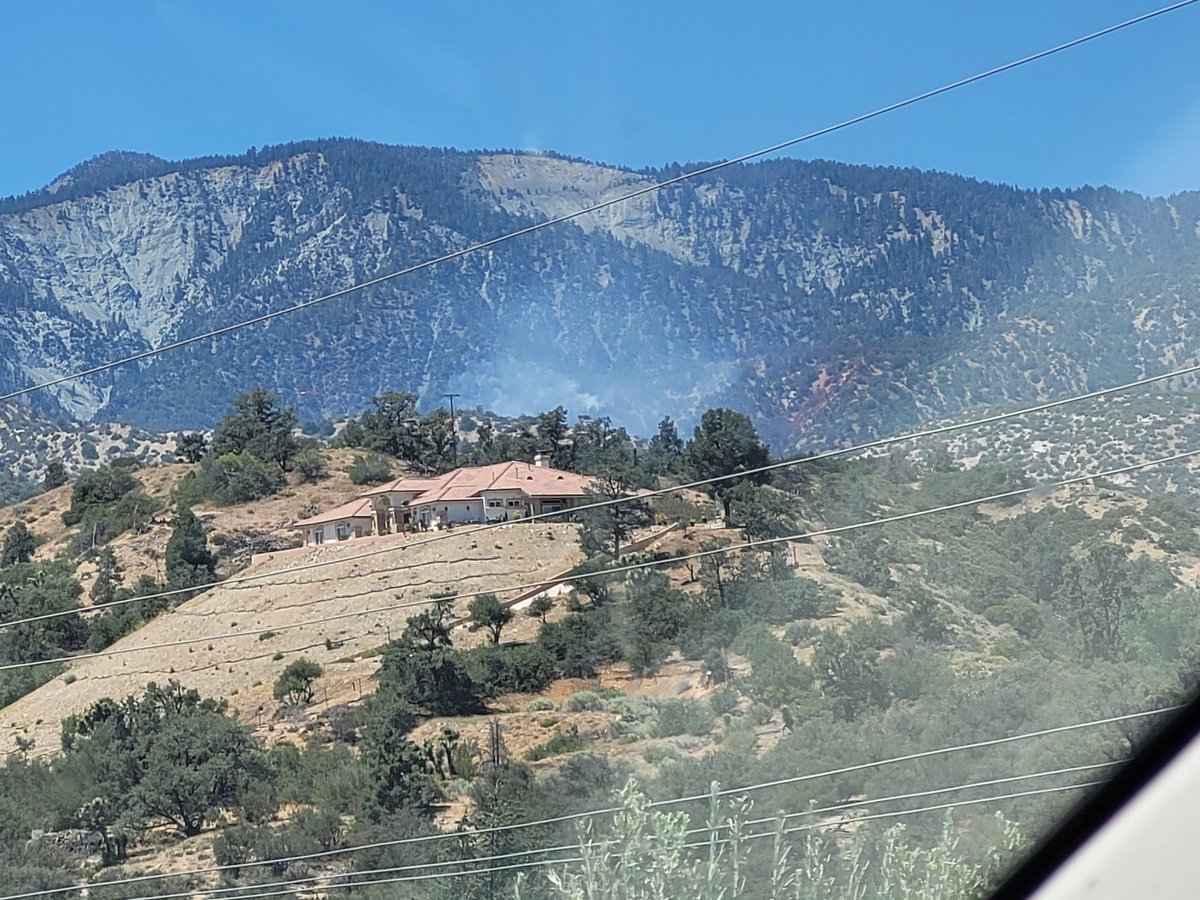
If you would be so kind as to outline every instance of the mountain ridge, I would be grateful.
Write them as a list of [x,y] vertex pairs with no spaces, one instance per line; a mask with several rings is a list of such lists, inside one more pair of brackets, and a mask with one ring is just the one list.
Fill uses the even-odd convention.
[[[311,417],[353,413],[381,389],[412,389],[430,399],[452,389],[502,413],[564,403],[579,412],[614,413],[645,433],[665,413],[687,421],[708,405],[729,404],[751,413],[778,448],[888,431],[978,405],[1031,400],[1096,385],[1099,375],[1151,373],[1193,358],[1194,300],[1200,292],[1200,192],[1153,200],[1107,188],[1026,191],[941,173],[788,159],[738,166],[269,324],[56,390],[33,401],[39,411],[78,418],[120,418],[154,430],[210,425],[235,390],[262,382]],[[18,209],[0,202],[0,388],[12,389],[292,304],[622,193],[683,170],[676,166],[638,172],[556,156],[393,147],[354,141],[313,141],[228,157],[137,163],[173,169],[72,197],[75,186]]]

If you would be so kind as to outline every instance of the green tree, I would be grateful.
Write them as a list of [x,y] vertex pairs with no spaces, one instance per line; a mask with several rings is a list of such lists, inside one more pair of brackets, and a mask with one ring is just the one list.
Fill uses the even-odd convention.
[[171,535],[166,546],[165,561],[167,581],[172,588],[190,588],[210,583],[215,580],[216,556],[209,551],[204,527],[189,507],[181,504],[177,509]]
[[271,780],[263,751],[249,730],[225,715],[224,704],[200,698],[199,694],[173,681],[161,686],[152,682],[141,696],[131,696],[119,701],[106,699],[63,721],[63,758],[58,765],[66,784],[76,784],[85,798],[100,797],[124,820],[141,826],[167,821],[187,837],[199,833],[205,823],[217,819],[222,812],[242,810],[253,788]]
[[327,466],[324,456],[318,448],[310,447],[298,452],[295,461],[295,468],[305,482],[315,482],[325,477],[327,473]]
[[72,487],[71,507],[62,516],[65,524],[70,525],[80,524],[89,513],[112,505],[137,489],[139,485],[136,479],[126,469],[112,466],[105,466],[82,474],[76,479]]
[[416,408],[417,396],[407,392],[389,391],[370,400],[372,408],[364,412],[357,421],[357,429],[348,428],[346,436],[347,446],[358,446],[405,460],[412,460],[416,455],[416,427],[419,423]]
[[887,706],[886,684],[878,664],[879,652],[858,632],[844,633],[831,628],[822,631],[816,642],[812,666],[826,696],[832,701],[839,715],[846,720],[851,720],[870,708],[881,709]]
[[547,615],[554,609],[555,602],[553,598],[546,594],[542,594],[533,598],[526,610],[526,614],[531,618],[537,618],[543,625],[546,623]]
[[632,498],[635,476],[631,458],[619,451],[607,453],[583,501],[584,505],[605,504],[579,513],[583,520],[582,538],[584,550],[592,555],[604,552],[610,553],[614,559],[619,559],[622,547],[630,533],[635,529],[649,523],[651,519],[645,504]]
[[[729,476],[766,465],[769,459],[769,448],[760,439],[748,416],[729,409],[717,408],[705,413],[684,450],[683,459],[685,467],[695,481]],[[729,478],[707,485],[704,489],[721,502],[726,520],[732,521],[731,503],[734,489],[738,483],[747,480],[760,484],[765,481],[765,474],[760,473],[744,478]]]
[[487,631],[493,644],[499,644],[502,630],[511,620],[513,616],[512,611],[498,600],[495,594],[485,593],[474,597],[470,605],[469,610],[472,622],[470,627],[472,631],[483,629]]
[[90,597],[94,605],[101,606],[108,604],[116,599],[118,587],[123,579],[123,571],[111,548],[105,547],[97,552],[97,569],[96,576],[90,591]]
[[414,455],[408,461],[422,468],[436,472],[447,472],[454,464],[457,439],[453,419],[445,408],[439,408],[420,418],[417,427],[417,443]]
[[286,666],[274,684],[274,699],[284,701],[287,705],[307,704],[312,702],[314,682],[323,675],[323,668],[318,663],[301,657]]
[[570,431],[566,409],[560,405],[538,416],[536,426],[539,445],[543,452],[550,454],[550,462],[553,467],[565,469],[570,468],[573,449],[568,439]]
[[0,621],[9,622],[19,619],[35,619],[41,616],[54,615],[50,618],[10,625],[0,631],[0,660],[8,662],[23,662],[40,660],[82,647],[87,638],[87,623],[78,615],[81,587],[65,562],[39,563],[30,562],[10,566],[0,570]]
[[1069,562],[1063,569],[1063,583],[1058,593],[1058,603],[1078,630],[1088,652],[1105,659],[1115,658],[1123,647],[1125,622],[1137,613],[1137,609],[1128,551],[1121,545],[1103,541],[1092,546],[1083,558]]
[[374,813],[391,813],[401,809],[421,809],[427,806],[436,795],[430,774],[426,755],[408,736],[417,723],[416,716],[411,706],[388,685],[381,683],[380,688],[368,701],[363,723],[361,743],[362,759],[370,776],[372,793],[370,804]]
[[35,537],[28,529],[23,522],[18,521],[10,528],[5,537],[3,548],[0,552],[0,565],[8,566],[29,561],[37,545],[37,541]]
[[385,651],[380,672],[380,691],[396,694],[407,705],[438,715],[472,714],[483,710],[478,690],[468,674],[460,654],[453,648],[450,632],[452,609],[448,603],[436,602],[434,606],[411,617],[399,639],[391,643]]
[[208,442],[202,433],[196,432],[181,432],[177,437],[176,442],[178,453],[186,462],[194,464],[199,462],[206,454],[208,447]]
[[672,458],[678,458],[682,453],[685,444],[680,437],[677,427],[670,417],[664,417],[658,424],[657,431],[650,443],[651,450]]
[[236,396],[232,403],[233,411],[221,420],[214,431],[210,452],[215,456],[248,453],[260,460],[277,465],[282,470],[289,470],[300,446],[294,434],[299,424],[293,408],[280,406],[281,399],[260,386]]
[[741,525],[747,541],[763,540],[783,537],[796,532],[798,527],[795,507],[782,492],[768,486],[758,486],[748,482],[741,482],[730,490],[730,507],[734,521]]
[[628,634],[625,654],[628,661],[640,672],[652,670],[668,656],[677,638],[687,623],[690,608],[685,594],[671,589],[663,577],[655,577],[631,590],[628,602]]
[[43,476],[42,485],[45,490],[50,490],[68,483],[68,476],[64,464],[58,461],[48,463]]
[[167,716],[156,730],[142,762],[142,774],[132,792],[133,803],[145,818],[166,820],[174,825],[186,836],[198,835],[206,821],[214,820],[223,809],[234,806],[255,780],[266,776],[266,766],[259,747],[247,729],[223,715],[205,713],[188,716]]

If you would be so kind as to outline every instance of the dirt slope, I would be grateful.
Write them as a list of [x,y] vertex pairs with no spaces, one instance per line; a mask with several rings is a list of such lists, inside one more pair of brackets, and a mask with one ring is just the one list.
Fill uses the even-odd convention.
[[[301,654],[320,663],[326,671],[317,688],[321,705],[351,701],[373,689],[368,681],[378,665],[377,658],[358,658],[398,634],[414,609],[375,611],[380,606],[426,600],[433,592],[490,589],[506,584],[536,582],[561,572],[580,561],[576,526],[513,524],[476,536],[465,532],[423,547],[402,536],[360,540],[274,554],[243,573],[275,572],[308,562],[333,561],[328,566],[252,583],[213,589],[152,622],[109,649],[120,653],[70,664],[69,672],[0,711],[0,752],[15,749],[17,736],[34,740],[34,756],[56,751],[61,719],[106,696],[119,697],[138,691],[150,682],[177,679],[209,696],[225,697],[244,720],[266,725],[276,710],[271,688],[280,671]],[[344,619],[286,630],[280,630],[312,618],[344,615]],[[375,548],[388,551],[366,559],[337,562]],[[166,648],[151,646],[182,641],[197,642]],[[461,601],[457,607],[463,614],[469,601]]]

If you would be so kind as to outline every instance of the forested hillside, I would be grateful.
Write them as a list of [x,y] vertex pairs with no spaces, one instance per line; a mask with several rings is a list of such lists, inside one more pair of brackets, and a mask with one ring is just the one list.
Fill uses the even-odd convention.
[[[363,561],[353,540],[293,560],[315,570],[301,575],[281,559],[263,585],[206,589],[229,534],[203,527],[259,489],[250,510],[289,500],[304,485],[346,490],[340,470],[352,454],[372,453],[392,467],[416,453],[444,469],[430,442],[383,449],[390,432],[379,402],[334,452],[288,442],[290,413],[241,395],[208,444],[188,442],[201,461],[144,493],[145,475],[127,464],[98,469],[59,489],[65,532],[38,547],[46,519],[6,529],[0,578],[7,620],[51,612],[67,614],[3,631],[7,700],[2,721],[10,751],[0,767],[0,857],[11,892],[87,884],[87,897],[116,900],[212,890],[304,896],[335,884],[346,897],[641,897],[646,869],[671,874],[660,897],[708,897],[966,896],[988,884],[1085,788],[1138,746],[1155,715],[1024,738],[1013,736],[1163,707],[1195,683],[1200,605],[1200,516],[1154,491],[1085,485],[823,537],[741,549],[739,543],[909,513],[1031,485],[1021,467],[985,463],[965,471],[943,454],[834,461],[711,486],[711,499],[690,491],[659,501],[652,516],[638,504],[586,514],[578,524],[517,523],[437,537],[447,543],[366,544],[374,559]],[[626,435],[577,429],[560,462],[613,480],[692,477],[721,470],[714,439],[738,438],[743,460],[763,453],[746,418],[716,409],[685,442],[668,427],[636,462]],[[111,559],[165,508],[172,483],[164,584],[188,593],[164,599],[153,582],[124,587]],[[509,608],[485,589],[578,560],[576,535],[588,556],[567,590]],[[615,529],[649,527],[677,526],[645,550],[621,553]],[[890,758],[990,740],[998,743],[888,763]],[[98,654],[44,667],[39,662],[84,650]],[[537,418],[539,430],[564,425],[555,410]],[[620,812],[577,822],[582,811],[616,807]],[[194,516],[185,504],[215,487]],[[258,474],[270,455],[290,465]],[[394,598],[418,603],[399,613]]]
[[[158,429],[211,426],[231,392],[261,383],[297,405],[303,419],[344,415],[387,388],[413,389],[432,405],[446,389],[462,392],[465,402],[510,414],[557,404],[609,414],[644,434],[664,411],[686,421],[717,402],[747,411],[777,448],[896,429],[934,415],[1059,393],[1170,367],[1190,359],[1199,281],[1200,193],[1155,200],[1105,189],[1029,192],[938,173],[778,159],[729,169],[253,329],[40,393],[30,400],[52,414],[120,420]],[[0,203],[0,390],[7,390],[302,301],[679,173],[679,166],[637,173],[551,156],[472,153],[333,140],[280,146],[231,157],[168,162],[137,154],[115,154],[86,163],[44,191]]]

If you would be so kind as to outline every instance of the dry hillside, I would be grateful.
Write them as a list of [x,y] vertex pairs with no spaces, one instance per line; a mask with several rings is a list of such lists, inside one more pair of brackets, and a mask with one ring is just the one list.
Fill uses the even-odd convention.
[[[314,483],[302,483],[294,474],[289,485],[278,494],[247,504],[224,507],[208,504],[197,505],[194,511],[207,527],[211,547],[219,556],[219,571],[225,575],[249,563],[251,553],[296,545],[297,539],[290,526],[293,521],[312,510],[330,508],[351,499],[365,488],[352,484],[344,470],[355,455],[348,450],[327,451],[328,475]],[[126,584],[132,585],[141,574],[162,580],[162,558],[171,529],[171,490],[194,466],[181,464],[148,466],[133,473],[147,495],[163,503],[163,509],[154,516],[148,530],[141,534],[125,533],[110,543],[124,571]],[[0,535],[19,520],[43,541],[34,558],[48,560],[63,555],[79,529],[64,525],[61,515],[70,508],[72,487],[68,484],[14,505],[0,508]],[[86,595],[95,571],[93,564],[84,560],[77,571]]]
[[[0,750],[15,750],[17,737],[34,740],[34,754],[51,753],[58,747],[59,721],[104,697],[119,697],[140,691],[147,683],[175,678],[209,696],[226,697],[242,719],[264,725],[276,712],[271,686],[284,666],[303,654],[326,667],[318,698],[323,705],[353,700],[372,689],[369,680],[379,661],[369,654],[402,629],[413,608],[384,610],[380,607],[424,601],[434,592],[483,590],[515,583],[538,582],[574,566],[580,559],[575,526],[511,524],[476,537],[465,532],[425,546],[399,535],[279,553],[251,567],[245,574],[280,573],[278,578],[215,588],[163,615],[111,647],[104,655],[71,663],[67,672],[0,712]],[[285,575],[283,569],[316,561],[330,565]],[[337,620],[298,627],[305,620],[334,616]],[[348,560],[368,550],[386,551],[365,559]]]

